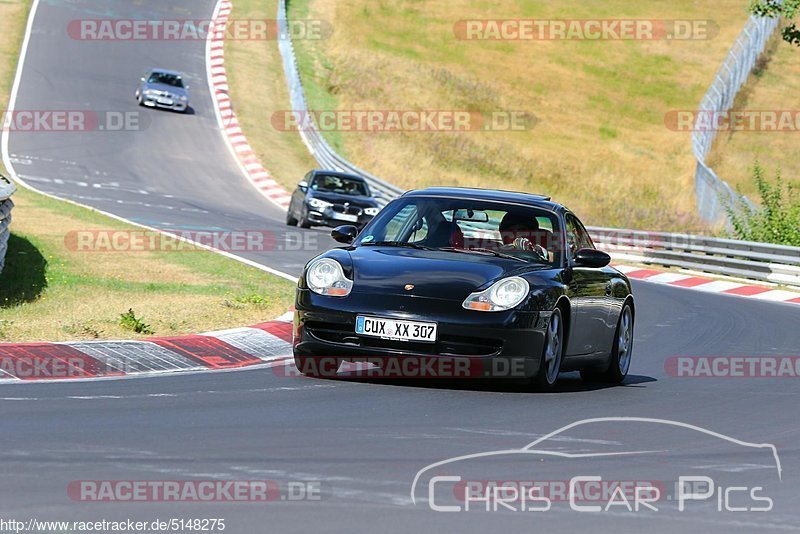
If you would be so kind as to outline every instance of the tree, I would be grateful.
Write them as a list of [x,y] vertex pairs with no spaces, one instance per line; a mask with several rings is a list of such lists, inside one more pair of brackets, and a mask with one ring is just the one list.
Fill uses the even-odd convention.
[[755,16],[774,18],[784,18],[790,21],[788,25],[781,30],[782,36],[785,41],[796,46],[800,46],[800,30],[795,22],[791,22],[794,19],[800,14],[800,0],[752,0],[750,6],[750,12]]

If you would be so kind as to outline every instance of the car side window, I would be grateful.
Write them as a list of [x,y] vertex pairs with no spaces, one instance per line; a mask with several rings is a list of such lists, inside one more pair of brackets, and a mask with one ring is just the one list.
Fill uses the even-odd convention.
[[585,248],[595,248],[588,233],[578,219],[573,214],[567,214],[566,219],[567,241],[570,257],[574,257],[575,253],[579,250]]
[[417,206],[413,204],[409,204],[396,213],[387,224],[385,234],[382,238],[389,241],[398,241],[415,242],[423,240],[427,235],[428,225],[424,217],[421,217]]
[[588,232],[580,221],[575,217],[576,227],[578,232],[579,242],[579,248],[585,248],[594,249],[595,247]]

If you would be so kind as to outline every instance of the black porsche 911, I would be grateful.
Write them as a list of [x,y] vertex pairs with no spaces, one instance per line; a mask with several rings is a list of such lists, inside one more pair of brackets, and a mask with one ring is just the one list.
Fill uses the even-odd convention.
[[407,193],[387,205],[359,234],[355,226],[341,226],[332,231],[333,238],[349,246],[328,251],[310,261],[303,270],[296,293],[293,348],[296,367],[308,376],[334,375],[342,362],[366,362],[376,368],[387,366],[415,376],[433,376],[445,361],[455,377],[530,376],[539,389],[552,389],[560,371],[580,370],[583,379],[621,383],[630,368],[635,308],[628,277],[609,266],[610,255],[596,249],[583,224],[567,209],[543,196],[515,192],[454,188],[431,188]]
[[328,170],[313,170],[308,173],[293,192],[286,216],[287,225],[293,226],[298,224],[305,229],[314,226],[337,226],[348,222],[360,229],[379,212],[378,202],[372,195],[368,184],[362,177]]

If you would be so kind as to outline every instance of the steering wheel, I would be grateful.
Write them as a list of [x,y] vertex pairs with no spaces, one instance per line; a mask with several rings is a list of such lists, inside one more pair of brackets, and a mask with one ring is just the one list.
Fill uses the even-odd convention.
[[549,261],[549,254],[542,246],[538,245],[534,245],[528,238],[524,237],[514,239],[513,246],[516,250],[535,252],[541,259],[545,261]]

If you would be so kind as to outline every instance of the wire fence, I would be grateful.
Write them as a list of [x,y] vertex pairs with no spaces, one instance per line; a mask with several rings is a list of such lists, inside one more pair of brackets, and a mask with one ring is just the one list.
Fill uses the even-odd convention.
[[11,197],[17,188],[5,177],[0,174],[0,271],[1,273],[5,263],[5,258],[7,250],[8,241],[10,233],[9,226],[11,222],[11,212],[14,205]]
[[[692,136],[692,148],[697,160],[695,176],[695,190],[698,211],[701,217],[707,221],[717,223],[727,219],[726,206],[737,207],[739,195],[707,165],[706,160],[717,133],[717,129],[700,123],[717,114],[730,110],[733,106],[736,96],[748,78],[771,36],[780,23],[779,19],[756,17],[750,17],[745,26],[733,45],[700,104]],[[744,199],[749,206],[753,207],[751,201]]]

